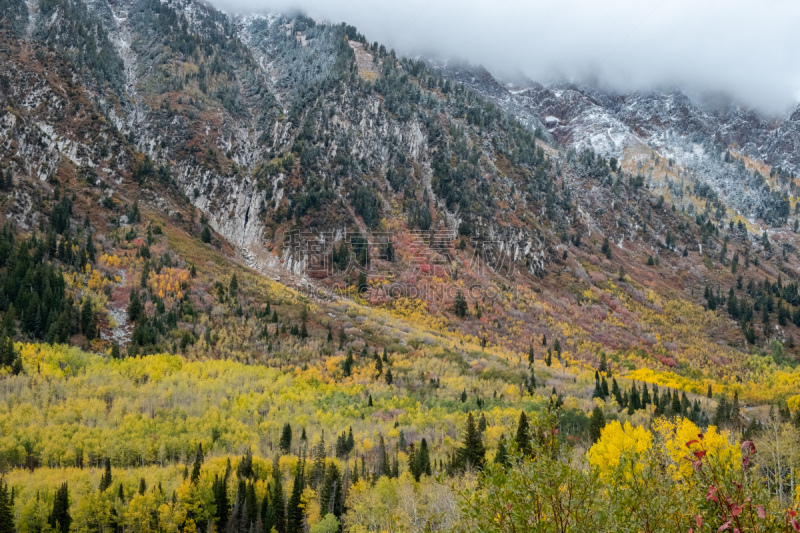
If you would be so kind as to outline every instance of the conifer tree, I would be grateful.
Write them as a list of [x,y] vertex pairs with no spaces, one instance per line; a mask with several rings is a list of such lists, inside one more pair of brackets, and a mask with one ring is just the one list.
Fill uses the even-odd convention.
[[677,391],[673,391],[672,395],[671,406],[670,408],[673,413],[679,415],[683,415],[681,405],[681,401]]
[[352,371],[354,364],[354,359],[352,351],[349,349],[347,355],[342,367],[345,377],[349,377],[352,373]]
[[603,396],[602,388],[600,382],[596,378],[594,390],[593,391],[592,398],[602,398]]
[[419,481],[420,477],[420,473],[417,469],[418,465],[416,458],[417,453],[415,443],[412,442],[408,447],[407,456],[408,464],[408,468],[409,472],[415,480],[415,481]]
[[521,411],[519,419],[518,426],[516,433],[515,440],[519,452],[524,455],[530,455],[532,451],[530,439],[531,438],[528,420],[525,412]]
[[470,467],[482,470],[485,457],[485,448],[483,444],[481,435],[477,428],[474,418],[471,412],[468,413],[466,425],[464,433],[463,446],[458,450],[459,460],[459,465],[463,468]]
[[81,314],[81,329],[87,339],[91,341],[95,336],[95,322],[93,319],[94,316],[90,299],[86,296],[82,305]]
[[684,416],[685,415],[690,412],[691,406],[691,404],[688,399],[685,392],[682,392],[681,399],[681,412]]
[[[482,433],[486,430],[487,426],[487,422],[483,412],[481,415],[478,422],[478,430]],[[482,401],[478,397],[479,402]]]
[[230,507],[227,492],[227,485],[225,479],[220,479],[216,474],[212,487],[212,491],[214,496],[215,508],[216,510],[215,515],[218,531],[224,531],[227,526],[230,515]]
[[342,478],[339,469],[334,462],[327,469],[320,493],[320,501],[321,513],[323,516],[327,514],[333,514],[339,519],[343,513]]
[[238,279],[235,273],[234,273],[231,278],[229,285],[229,291],[231,295],[232,296],[236,296],[237,293],[239,288]]
[[48,518],[48,522],[51,528],[58,533],[69,533],[70,526],[72,521],[69,509],[70,508],[69,499],[69,492],[67,483],[66,482],[56,490],[52,511]]
[[603,427],[604,428],[606,423],[604,415],[599,406],[595,406],[590,417],[590,424],[589,428],[591,440],[593,444],[599,440]]
[[641,398],[641,408],[644,409],[651,403],[651,398],[648,390],[647,383],[643,383],[643,386]]
[[142,310],[142,305],[140,299],[138,290],[133,290],[130,295],[129,303],[127,309],[128,320],[134,321],[138,318]]
[[283,427],[280,439],[279,446],[280,450],[285,454],[287,454],[290,452],[292,440],[292,430],[291,425],[287,422]]
[[377,479],[382,476],[390,477],[391,471],[386,447],[384,438],[381,434],[379,437],[377,462],[376,466],[375,477]]
[[635,382],[632,383],[631,391],[629,396],[629,400],[630,404],[634,410],[638,410],[642,408],[641,403],[639,392],[636,386]]
[[106,458],[104,462],[105,468],[104,474],[102,475],[99,487],[99,491],[103,492],[111,486],[112,482],[112,475],[110,459]]
[[15,533],[13,502],[12,496],[9,491],[7,483],[0,479],[0,533]]
[[424,437],[421,441],[419,450],[416,454],[415,460],[416,466],[415,470],[418,474],[414,477],[418,481],[420,476],[423,474],[430,476],[432,474],[431,465],[428,447],[426,439]]
[[609,239],[605,237],[601,247],[601,252],[605,255],[607,259],[611,259],[612,254]]
[[265,520],[265,530],[269,532],[273,526],[280,533],[286,533],[286,516],[285,499],[282,484],[282,477],[278,465],[278,459],[275,457],[273,469],[273,482],[271,486],[270,497],[270,506],[267,520]]
[[346,441],[346,445],[347,453],[348,453],[352,452],[355,448],[355,443],[353,434],[352,429],[352,427],[349,427],[348,432],[347,440]]
[[502,435],[498,443],[497,453],[495,454],[494,463],[500,465],[504,467],[508,467],[508,452],[504,435]]
[[197,450],[195,459],[190,479],[192,484],[196,484],[199,480],[201,468],[204,458],[202,447],[202,444],[199,444]]
[[290,497],[288,504],[286,533],[303,533],[304,529],[302,493],[305,486],[304,469],[304,461],[302,459],[295,476]]
[[465,297],[463,293],[459,290],[455,296],[454,305],[454,312],[458,317],[463,318],[466,316],[468,309],[468,304]]

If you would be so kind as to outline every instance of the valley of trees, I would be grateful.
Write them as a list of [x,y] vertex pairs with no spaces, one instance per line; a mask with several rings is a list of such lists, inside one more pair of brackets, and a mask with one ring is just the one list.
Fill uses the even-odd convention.
[[[367,385],[376,368],[372,358],[356,361],[349,379],[328,365],[290,372],[224,361],[190,362],[179,356],[161,355],[116,359],[61,346],[20,344],[24,372],[6,375],[0,401],[10,409],[0,417],[0,463],[5,474],[0,493],[0,521],[11,516],[12,531],[93,531],[102,530],[165,531],[340,531],[502,531],[535,529],[543,531],[620,530],[685,531],[700,524],[715,530],[727,524],[742,531],[794,531],[796,522],[791,510],[800,495],[794,474],[800,465],[800,414],[779,403],[764,422],[749,422],[736,398],[716,397],[711,427],[690,405],[708,405],[708,398],[688,401],[684,395],[644,384],[623,386],[629,407],[620,410],[602,397],[609,377],[618,395],[617,381],[609,370],[598,371],[594,407],[587,415],[575,408],[575,400],[538,386],[515,397],[461,395],[453,389],[451,369],[437,383],[440,400],[420,403],[399,395],[403,385]],[[400,365],[394,353],[385,365]]]
[[[0,533],[168,533],[501,532],[800,531],[800,362],[796,176],[792,172],[765,166],[714,140],[700,139],[714,159],[703,179],[647,148],[619,159],[554,143],[548,132],[524,124],[429,63],[401,57],[346,24],[324,24],[302,15],[233,19],[209,6],[187,1],[138,0],[125,5],[75,0],[42,0],[31,13],[22,0],[0,0],[0,92],[5,110],[0,147],[0,422]],[[312,296],[290,244],[297,234],[332,235],[319,246],[330,261]],[[724,195],[712,184],[733,182]]]

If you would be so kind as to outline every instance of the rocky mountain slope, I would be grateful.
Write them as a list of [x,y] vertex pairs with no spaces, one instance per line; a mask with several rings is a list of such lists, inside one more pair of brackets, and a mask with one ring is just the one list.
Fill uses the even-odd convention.
[[[108,250],[135,223],[139,207],[185,236],[190,234],[269,277],[334,299],[348,294],[364,304],[392,308],[414,301],[443,328],[532,357],[548,353],[547,339],[559,338],[558,357],[594,364],[606,349],[631,368],[648,367],[689,376],[740,379],[752,371],[747,356],[756,344],[766,351],[774,340],[793,362],[794,340],[800,320],[794,218],[795,118],[769,120],[736,106],[711,109],[677,92],[621,95],[578,86],[500,83],[483,70],[429,64],[400,57],[345,24],[323,24],[300,15],[252,15],[231,17],[196,1],[2,0],[3,26],[0,158],[12,185],[2,209],[24,232],[42,228],[64,191],[72,192],[73,212],[90,214],[89,227],[108,236]],[[141,348],[153,350],[169,336],[166,329]]]
[[[464,83],[502,108],[530,123],[540,122],[558,143],[578,149],[589,148],[607,157],[614,157],[626,164],[632,163],[641,171],[639,162],[655,153],[681,169],[683,181],[694,181],[710,187],[723,198],[729,208],[745,217],[775,226],[785,224],[788,216],[787,194],[795,194],[795,178],[799,163],[800,132],[797,127],[798,111],[780,117],[769,117],[730,101],[722,96],[693,98],[676,89],[625,94],[583,85],[560,83],[540,84],[529,80],[501,83],[482,68],[444,64],[437,67],[447,78]],[[752,168],[743,168],[729,156],[732,151],[768,168],[769,175],[755,175]],[[663,180],[661,176],[646,176],[660,186],[667,185],[672,173],[667,172]]]

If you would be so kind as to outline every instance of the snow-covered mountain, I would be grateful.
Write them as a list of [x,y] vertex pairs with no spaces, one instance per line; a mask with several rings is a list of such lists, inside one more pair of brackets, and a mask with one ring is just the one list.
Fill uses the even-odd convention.
[[663,175],[645,175],[657,188],[679,179],[708,186],[734,210],[753,220],[763,219],[775,225],[786,219],[786,194],[795,191],[794,176],[800,166],[800,108],[784,116],[768,116],[721,97],[692,97],[677,89],[622,93],[585,85],[562,83],[542,84],[528,80],[501,82],[484,69],[456,64],[439,64],[438,68],[447,78],[464,84],[532,127],[542,127],[557,142],[577,150],[589,149],[608,158],[615,158],[636,171],[641,169],[641,161],[657,156],[668,161],[670,170]]

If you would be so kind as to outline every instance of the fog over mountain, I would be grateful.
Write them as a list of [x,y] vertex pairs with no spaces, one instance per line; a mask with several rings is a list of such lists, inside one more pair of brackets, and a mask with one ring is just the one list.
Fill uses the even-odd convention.
[[676,86],[688,92],[724,92],[767,113],[782,112],[797,104],[800,92],[800,35],[793,29],[800,17],[800,4],[787,0],[770,0],[759,2],[709,0],[700,4],[687,0],[609,1],[579,0],[553,1],[409,0],[405,2],[354,0],[216,0],[214,4],[227,12],[301,10],[314,17],[356,25],[369,39],[383,42],[404,54],[456,58],[482,64],[499,76],[523,75],[542,82],[557,79],[594,82],[619,90],[646,89],[663,85]]

